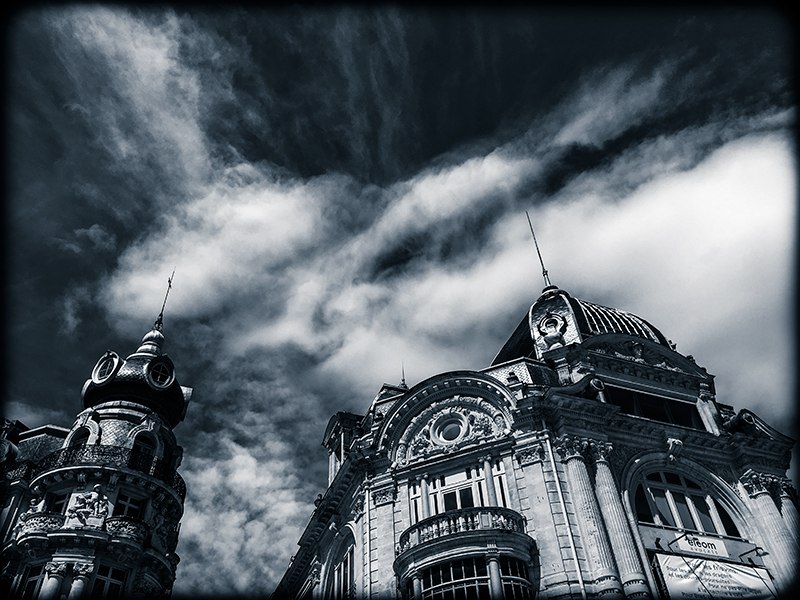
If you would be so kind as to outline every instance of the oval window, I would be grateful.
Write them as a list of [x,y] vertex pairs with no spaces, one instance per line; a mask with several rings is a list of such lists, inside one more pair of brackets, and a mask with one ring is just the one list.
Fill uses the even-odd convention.
[[92,373],[92,381],[97,385],[102,385],[111,380],[116,373],[121,363],[120,357],[115,353],[109,350],[104,356],[99,359]]

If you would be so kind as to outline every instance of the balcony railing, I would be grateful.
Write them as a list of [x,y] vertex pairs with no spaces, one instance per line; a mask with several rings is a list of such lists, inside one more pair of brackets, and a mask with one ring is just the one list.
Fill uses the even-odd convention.
[[424,519],[406,530],[401,534],[396,553],[398,555],[416,546],[435,539],[464,532],[480,530],[503,530],[524,533],[525,529],[525,518],[513,510],[500,507],[475,507],[463,509],[453,510]]
[[47,513],[29,513],[21,515],[19,528],[16,539],[36,533],[45,533],[63,528],[65,520],[65,514]]
[[78,465],[95,465],[127,468],[151,476],[164,482],[177,492],[181,499],[185,499],[186,487],[180,475],[165,462],[148,454],[133,451],[127,448],[112,446],[93,445],[69,447],[59,450],[48,455],[38,463],[35,474],[37,476],[49,470]]
[[36,464],[25,461],[25,462],[16,463],[5,471],[4,476],[7,481],[13,481],[21,479],[26,481],[30,479],[32,474],[36,468]]
[[109,533],[117,537],[128,538],[139,543],[143,543],[148,531],[148,526],[144,523],[138,520],[127,517],[107,517],[104,524],[104,529]]

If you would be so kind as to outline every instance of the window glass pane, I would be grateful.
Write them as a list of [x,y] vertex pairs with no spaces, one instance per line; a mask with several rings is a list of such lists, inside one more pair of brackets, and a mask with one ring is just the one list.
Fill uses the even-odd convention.
[[661,474],[658,472],[647,474],[645,478],[650,481],[661,482],[662,482]]
[[651,491],[655,504],[657,512],[660,517],[661,517],[662,524],[675,527],[675,523],[663,489],[652,488]]
[[446,511],[458,509],[457,508],[456,492],[450,492],[443,495],[444,505],[444,510]]
[[692,495],[691,498],[694,506],[700,518],[702,530],[708,533],[717,533],[706,502],[704,497],[695,495]]
[[453,561],[453,580],[460,580],[464,578],[463,564],[461,560]]
[[672,485],[683,486],[679,475],[669,472],[663,473],[667,483]]
[[476,575],[479,577],[483,577],[487,576],[487,573],[485,560],[481,557],[475,558]]
[[459,492],[461,503],[461,508],[467,508],[474,507],[473,496],[471,488],[460,489]]
[[681,492],[672,492],[673,499],[675,502],[683,527],[687,529],[691,529],[695,530],[699,528],[695,524],[688,507],[686,497]]
[[701,489],[701,486],[692,480],[686,477],[684,477],[684,481],[685,481],[687,487],[695,489]]
[[731,536],[737,537],[741,537],[739,532],[732,519],[727,512],[716,500],[712,498],[720,518],[727,534]]
[[635,505],[638,521],[648,523],[655,523],[655,521],[649,504],[647,501],[643,487],[640,483],[637,487],[635,497]]
[[655,397],[649,396],[651,397],[639,397],[639,403],[643,417],[663,422],[671,422],[671,421],[667,412],[665,402],[663,398]]

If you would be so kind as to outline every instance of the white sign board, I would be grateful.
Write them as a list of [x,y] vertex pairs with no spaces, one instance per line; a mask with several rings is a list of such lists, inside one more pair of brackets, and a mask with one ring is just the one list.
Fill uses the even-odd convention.
[[696,535],[676,534],[677,542],[672,548],[674,550],[676,545],[680,550],[727,558],[729,554],[722,540],[718,538]]
[[777,594],[766,569],[697,558],[657,554],[658,561],[671,600],[736,599],[776,599]]

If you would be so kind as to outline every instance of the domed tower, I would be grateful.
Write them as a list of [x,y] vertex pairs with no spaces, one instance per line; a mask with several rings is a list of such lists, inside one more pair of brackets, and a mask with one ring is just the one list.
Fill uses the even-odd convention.
[[[183,454],[172,430],[183,419],[193,390],[179,385],[172,360],[163,352],[164,340],[160,315],[152,330],[146,334],[137,350],[125,359],[109,349],[98,361],[82,390],[82,410],[69,430],[47,426],[49,431],[30,430],[17,435],[20,455],[28,454],[28,459],[8,480],[18,491],[18,517],[5,545],[6,573],[12,597],[52,599],[158,597],[170,594],[179,558],[175,553],[186,488],[177,470]],[[35,447],[53,447],[55,438],[61,443],[50,453],[35,452]]]
[[384,384],[364,416],[341,412],[333,416],[322,440],[330,455],[329,486],[314,503],[316,508],[273,599],[317,600],[356,598],[423,600],[431,598],[652,600],[674,598],[773,598],[789,592],[797,567],[798,515],[795,492],[786,476],[793,441],[744,408],[738,412],[717,400],[713,377],[690,356],[683,356],[654,325],[631,313],[581,300],[551,284],[543,267],[545,287],[489,367],[478,371],[453,371],[432,376],[411,387]]

